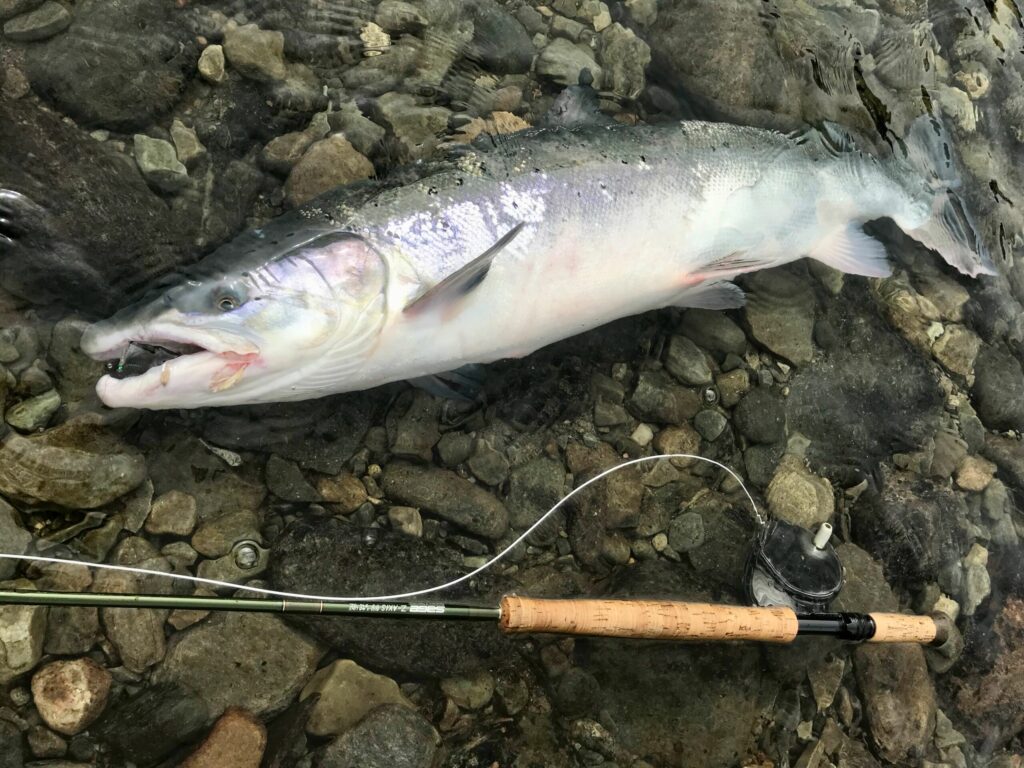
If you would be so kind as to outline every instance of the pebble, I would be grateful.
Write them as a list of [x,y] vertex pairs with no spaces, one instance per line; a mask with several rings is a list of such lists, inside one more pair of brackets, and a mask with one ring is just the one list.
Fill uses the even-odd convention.
[[982,499],[982,508],[986,518],[994,522],[1006,518],[1009,507],[1009,495],[1005,485],[999,479],[994,479],[989,482],[984,491]]
[[509,463],[506,457],[487,442],[483,440],[477,440],[474,452],[467,461],[467,465],[475,477],[487,486],[499,486],[508,479],[509,471]]
[[418,510],[411,507],[393,506],[388,509],[388,517],[392,528],[405,534],[416,537],[423,537],[423,520]]
[[668,530],[668,544],[677,552],[688,552],[701,546],[705,541],[704,522],[703,517],[695,512],[687,512],[673,519]]
[[255,512],[248,510],[240,510],[221,515],[213,520],[202,523],[191,539],[192,547],[202,555],[209,558],[217,558],[228,554],[236,543],[243,540],[259,540],[260,522]]
[[319,699],[312,707],[306,726],[307,733],[322,737],[340,735],[351,729],[371,711],[385,704],[393,704],[412,707],[411,703],[401,692],[397,684],[392,679],[370,672],[349,659],[341,659],[317,671],[302,690],[299,699],[303,700],[313,694],[319,694]]
[[315,137],[305,130],[300,132],[291,132],[275,137],[264,147],[260,154],[260,163],[267,170],[282,175],[287,175],[299,161],[310,146],[315,141]]
[[[32,535],[22,526],[19,514],[15,509],[0,498],[0,543],[4,553],[21,555],[27,551],[32,541]],[[0,559],[0,580],[9,578],[13,576],[18,565],[16,561],[5,559]]]
[[767,489],[767,500],[769,509],[773,515],[785,521],[811,529],[832,519],[835,511],[835,503],[832,489],[828,480],[811,474],[804,465],[803,460],[791,455],[784,455]]
[[[47,608],[43,606],[13,605],[0,606],[0,685],[5,685],[35,667],[42,656],[47,624]],[[22,579],[14,582],[5,582],[0,585],[3,589],[32,589],[32,583]]]
[[841,685],[846,665],[843,657],[829,653],[826,657],[808,667],[808,677],[818,712],[823,712],[831,706]]
[[645,86],[645,71],[651,60],[651,48],[631,30],[617,22],[612,23],[606,7],[593,21],[595,29],[601,33],[602,90],[611,92],[620,99],[631,100],[638,98]]
[[537,74],[563,86],[577,85],[581,71],[588,68],[593,78],[593,86],[598,89],[601,85],[602,71],[593,58],[584,50],[563,38],[556,38],[546,45],[536,59],[535,68]]
[[484,669],[472,675],[443,679],[440,684],[441,690],[458,706],[463,709],[478,710],[490,703],[495,691],[495,680],[492,674]]
[[388,33],[397,34],[416,34],[429,26],[429,21],[415,5],[399,0],[382,0],[375,12],[375,23]]
[[715,384],[718,390],[722,406],[732,409],[750,390],[751,384],[748,372],[742,368],[737,368],[716,376]]
[[111,687],[112,679],[108,671],[88,657],[78,659],[55,661],[43,667],[33,675],[31,686],[33,701],[41,717],[48,726],[59,733],[70,736],[85,730],[98,718],[105,708]]
[[604,400],[597,400],[594,405],[594,425],[598,427],[610,427],[629,423],[631,419],[630,415],[622,405],[615,403],[611,403]]
[[335,476],[320,478],[317,483],[317,490],[323,501],[338,505],[339,511],[343,514],[350,514],[358,509],[368,498],[365,486],[359,479],[349,473],[343,473]]
[[24,400],[9,409],[5,415],[5,419],[9,425],[23,432],[35,432],[45,428],[61,406],[61,398],[57,390],[52,390]]
[[159,139],[152,138],[143,134],[134,134],[134,155],[140,171],[148,184],[161,191],[174,194],[185,188],[189,181],[186,168],[178,159],[173,145],[169,142]]
[[642,420],[665,424],[680,424],[694,417],[701,407],[700,397],[695,391],[681,386],[666,372],[657,370],[641,372],[637,380],[636,386],[628,401],[629,410]]
[[207,46],[200,55],[197,66],[200,75],[207,82],[214,85],[222,83],[226,78],[224,47],[216,44]]
[[[689,454],[694,455],[699,453],[701,436],[691,427],[687,424],[667,427],[658,432],[654,439],[653,444],[656,451],[661,454]],[[693,459],[679,458],[670,460],[672,464],[678,467],[685,467],[691,465],[697,460]]]
[[44,40],[64,31],[70,24],[72,20],[70,12],[61,4],[47,0],[36,9],[16,17],[6,22],[3,28],[5,36],[12,41],[25,42]]
[[687,337],[675,335],[670,338],[667,348],[664,368],[684,385],[695,386],[702,386],[712,383],[712,374],[707,362],[703,351]]
[[424,510],[460,526],[468,532],[493,540],[501,538],[508,528],[508,512],[500,501],[483,489],[449,471],[435,468],[424,468],[399,462],[390,464],[385,470],[382,479],[382,486],[389,499]]
[[474,59],[490,72],[497,74],[517,74],[529,72],[533,58],[533,51],[529,35],[520,22],[500,3],[493,0],[480,0],[466,6],[467,14],[473,26],[472,46]]
[[513,468],[510,474],[509,492],[506,501],[512,525],[516,530],[522,530],[536,522],[540,516],[560,500],[566,491],[566,476],[565,469],[561,462],[545,457],[539,457]]
[[197,525],[197,503],[195,497],[182,491],[172,490],[158,497],[154,500],[145,523],[145,530],[151,534],[160,535],[164,534],[182,537],[190,535]]
[[375,153],[386,134],[386,130],[365,116],[355,103],[350,102],[340,106],[340,108],[329,115],[330,129],[342,133],[347,140],[362,154],[369,157]]
[[223,47],[223,51],[228,63],[244,77],[262,82],[281,81],[287,77],[287,69],[284,59],[284,37],[281,32],[262,30],[253,24],[225,28]]
[[956,471],[955,479],[957,486],[964,490],[975,492],[983,492],[993,480],[997,467],[991,462],[983,458],[975,456],[967,456],[962,461]]
[[[197,693],[182,686],[165,684],[147,686],[140,691],[117,700],[91,731],[123,761],[143,765],[154,765],[184,744],[189,743],[205,729],[215,713],[211,713]],[[208,688],[216,678],[207,678],[199,684]]]
[[553,36],[565,38],[573,42],[579,41],[586,28],[579,22],[556,14],[552,19],[550,23],[550,32]]
[[784,271],[770,270],[753,273],[748,284],[750,299],[745,310],[753,337],[775,354],[798,366],[809,364],[814,355],[813,332],[814,325],[815,295],[808,282]]
[[441,107],[420,105],[412,95],[398,93],[388,93],[376,100],[382,123],[389,126],[401,145],[413,160],[426,157],[438,146],[438,137],[444,134],[447,130],[450,111]]
[[529,5],[522,5],[517,9],[515,14],[517,19],[520,23],[530,35],[543,34],[547,28],[547,24],[543,15],[536,9]]
[[427,720],[410,708],[398,705],[384,705],[374,710],[351,730],[333,741],[320,753],[316,768],[431,768],[440,742],[440,736]]
[[710,409],[706,409],[699,412],[694,418],[694,426],[697,432],[706,440],[710,442],[715,440],[722,435],[728,425],[728,421],[725,415],[718,410]]
[[730,353],[741,356],[746,352],[747,340],[744,331],[732,320],[722,312],[702,309],[690,309],[685,312],[679,330],[681,334],[698,343],[702,347],[724,355]]
[[375,172],[372,163],[355,149],[343,135],[333,135],[311,145],[292,169],[285,184],[285,195],[289,206],[296,207],[331,189],[372,177]]
[[[123,665],[133,672],[141,673],[161,660],[166,653],[166,639],[164,627],[169,611],[164,609],[100,608],[100,614],[106,636],[117,651]],[[125,572],[101,571],[95,577],[92,591],[123,594],[145,592],[157,594],[170,594],[171,581],[155,577],[144,577]],[[153,558],[135,564],[152,569],[165,571],[169,570],[169,565],[163,559]]]
[[79,607],[50,606],[49,619],[44,644],[44,652],[53,655],[76,655],[90,652],[100,635],[99,613],[97,608]]
[[41,758],[60,758],[67,754],[68,746],[66,740],[49,729],[42,726],[34,726],[26,733],[29,747],[34,757]]
[[737,404],[733,415],[736,426],[740,433],[754,443],[776,443],[784,440],[786,417],[781,397],[773,391],[764,387],[757,387],[750,392]]
[[218,716],[229,706],[242,707],[262,719],[279,713],[292,701],[312,674],[323,651],[320,646],[291,628],[276,616],[261,614],[218,613],[179,634],[163,662],[153,673],[154,683],[171,683],[186,686],[196,691],[212,716]]
[[463,432],[454,431],[445,433],[436,444],[439,457],[442,463],[450,469],[468,460],[473,450],[473,438]]
[[259,768],[267,743],[267,730],[260,720],[244,709],[230,706],[216,722],[208,735],[194,752],[180,764],[180,768]]
[[645,447],[650,444],[654,437],[654,431],[651,426],[645,423],[640,423],[630,436],[631,440],[641,447]]
[[991,580],[987,567],[989,556],[988,550],[980,544],[974,543],[962,561],[964,572],[962,592],[961,607],[963,614],[967,616],[972,616],[980,605],[989,595],[991,591]]
[[197,161],[206,155],[207,149],[202,145],[194,129],[188,126],[176,118],[172,123],[170,130],[171,139],[175,148],[178,160],[188,168],[193,167]]
[[625,5],[630,14],[631,19],[642,27],[648,27],[655,23],[658,13],[658,0],[626,0]]
[[981,347],[981,340],[975,333],[960,325],[953,324],[945,326],[945,332],[935,342],[932,347],[932,351],[935,357],[946,369],[966,378],[972,374],[977,356]]

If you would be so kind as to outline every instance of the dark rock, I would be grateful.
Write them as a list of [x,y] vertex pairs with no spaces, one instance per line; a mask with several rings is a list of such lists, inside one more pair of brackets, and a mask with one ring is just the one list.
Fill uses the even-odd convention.
[[746,312],[754,338],[774,353],[795,365],[802,366],[810,362],[814,354],[813,336],[815,300],[814,293],[807,280],[784,270],[777,269],[756,272],[749,276],[746,283],[750,292]]
[[290,206],[298,206],[334,188],[372,177],[374,173],[374,167],[367,158],[360,154],[346,138],[340,135],[333,135],[311,145],[290,171],[285,187],[286,200]]
[[699,434],[707,441],[713,441],[719,438],[725,430],[728,425],[728,421],[726,417],[722,412],[712,409],[704,409],[694,416],[694,427]]
[[87,653],[100,637],[100,627],[98,609],[93,607],[74,607],[52,606],[49,611],[49,617],[44,645],[44,650],[47,654],[64,655],[74,655]]
[[[0,500],[0,550],[4,553],[20,555],[26,552],[32,540],[32,535],[23,526],[18,512],[1,498]],[[0,580],[9,579],[14,575],[17,565],[15,560],[0,560]]]
[[473,450],[473,438],[463,432],[447,432],[441,437],[436,446],[440,460],[445,466],[452,468],[468,460]]
[[565,495],[566,480],[564,467],[560,462],[543,457],[539,457],[527,463],[513,468],[510,475],[509,493],[506,502],[512,527],[521,530],[531,525]]
[[[61,120],[60,116],[24,99],[5,102],[0,114],[0,133],[4,138],[4,152],[0,154],[0,176],[7,187],[24,194],[4,216],[15,221],[23,233],[5,255],[0,286],[36,305],[59,302],[62,310],[77,309],[101,314],[113,311],[126,302],[129,293],[183,261],[198,225],[194,221],[177,219],[147,187],[133,162],[127,157]],[[93,56],[91,52],[75,56],[74,68],[93,74],[106,70],[80,67],[81,58]],[[53,43],[65,47],[73,31]],[[100,2],[93,5],[114,7],[118,4]],[[132,115],[138,108],[132,96]],[[134,79],[138,74],[133,68],[128,75]],[[33,47],[33,53],[51,43]],[[113,89],[122,95],[131,89]],[[88,186],[78,183],[88,177]]]
[[475,451],[467,463],[470,470],[477,479],[482,483],[489,486],[499,486],[508,478],[509,470],[509,463],[505,455],[483,440],[478,440]]
[[530,69],[534,51],[531,39],[521,23],[494,0],[478,0],[467,7],[475,30],[468,58],[480,64],[486,69],[497,74],[525,73]]
[[758,387],[747,394],[737,405],[734,412],[734,420],[736,427],[740,433],[754,443],[776,443],[785,439],[786,431],[786,414],[783,399],[770,388]]
[[576,718],[595,713],[599,705],[601,694],[600,685],[593,675],[585,670],[578,667],[570,667],[558,680],[555,689],[555,702],[563,715],[570,718]]
[[137,694],[122,699],[111,706],[93,730],[100,741],[106,743],[118,756],[142,766],[152,766],[201,733],[209,720],[209,711],[203,700],[191,690],[177,685],[158,684],[144,689]]
[[725,314],[719,311],[696,309],[690,309],[685,312],[679,331],[702,347],[724,355],[730,353],[741,356],[746,350],[747,340],[743,330]]
[[639,97],[645,86],[645,71],[651,60],[651,53],[648,44],[631,30],[616,22],[604,29],[601,35],[601,60],[603,71],[602,90],[611,92],[620,100],[633,100]]
[[432,458],[432,449],[439,439],[438,425],[440,408],[440,401],[421,390],[411,390],[399,397],[392,409],[388,412],[387,425],[390,451],[398,457],[417,459],[428,461]]
[[765,445],[752,445],[745,450],[743,455],[747,476],[754,485],[763,488],[767,487],[771,481],[777,466],[784,452],[784,446],[780,443]]
[[307,481],[298,465],[293,462],[283,459],[276,455],[271,455],[266,466],[266,480],[268,489],[276,496],[282,500],[294,502],[315,502],[321,500],[321,495]]
[[[275,546],[271,572],[275,589],[320,594],[353,595],[381,595],[408,591],[447,581],[464,571],[460,554],[435,542],[383,531],[376,545],[366,546],[360,529],[333,518],[292,525]],[[372,669],[403,676],[447,676],[509,663],[515,660],[514,644],[485,623],[420,622],[413,633],[405,620],[313,617],[293,620],[326,642],[340,654]],[[484,576],[445,594],[451,601],[487,604],[509,589],[507,584],[494,584],[492,577]],[[321,567],[326,561],[333,564],[330,569]]]
[[700,397],[695,391],[680,386],[664,371],[642,371],[638,378],[636,386],[628,402],[629,409],[640,419],[669,424],[680,424],[692,418],[700,410]]
[[997,435],[988,434],[985,441],[984,455],[997,465],[1001,471],[1005,473],[1010,482],[1018,488],[1024,490],[1024,445],[1021,441]]
[[693,566],[705,579],[728,588],[733,588],[742,583],[751,541],[756,530],[752,513],[745,508],[739,509],[717,494],[708,494],[687,507],[687,513],[699,515],[703,523],[703,543],[687,553],[688,558]]
[[280,712],[293,700],[314,670],[323,650],[318,644],[288,626],[277,616],[263,614],[224,613],[215,615],[175,636],[163,661],[152,674],[154,683],[171,683],[196,690],[211,717],[217,717],[230,706],[241,707],[262,718]]
[[695,512],[686,512],[673,520],[668,530],[669,545],[678,553],[688,552],[702,545],[705,537],[703,516]]
[[[54,102],[62,110],[86,126],[100,126],[127,132],[145,127],[174,104],[185,85],[186,74],[193,67],[198,55],[194,40],[170,6],[155,5],[144,0],[88,0],[76,6],[74,26],[61,38],[30,48],[26,56],[26,70],[34,90]],[[92,66],[82,67],[82,60],[89,60]]]
[[382,486],[389,499],[421,509],[458,525],[467,531],[491,539],[499,539],[508,528],[508,514],[503,504],[490,493],[449,471],[435,468],[423,468],[401,463],[395,463],[388,466],[382,477]]
[[4,21],[24,13],[32,10],[41,4],[44,0],[2,0],[0,3],[0,21]]
[[0,768],[21,768],[24,764],[24,739],[16,725],[6,720],[0,720],[0,744],[4,748],[0,750]]
[[405,706],[389,704],[376,708],[352,729],[329,744],[315,759],[315,768],[431,768],[441,737],[423,716]]
[[597,63],[580,48],[568,40],[561,38],[557,38],[549,43],[538,56],[535,64],[537,74],[563,86],[577,85],[583,70],[589,70],[594,80],[595,87],[601,83],[601,69]]
[[985,346],[979,354],[975,366],[975,382],[972,392],[974,405],[981,420],[989,429],[998,430],[1024,429],[1024,372],[1018,359],[1002,348]]
[[703,351],[689,339],[683,336],[672,336],[667,347],[665,362],[665,368],[684,385],[699,386],[710,384],[712,380],[711,371],[705,359]]

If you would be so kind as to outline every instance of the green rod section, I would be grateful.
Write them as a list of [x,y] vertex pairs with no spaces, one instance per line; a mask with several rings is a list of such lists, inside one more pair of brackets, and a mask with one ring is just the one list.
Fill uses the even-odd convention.
[[421,603],[395,602],[337,602],[292,599],[232,598],[140,594],[86,593],[37,591],[0,591],[0,604],[41,605],[116,608],[148,608],[327,615],[342,615],[370,617],[437,619],[500,620],[500,608]]

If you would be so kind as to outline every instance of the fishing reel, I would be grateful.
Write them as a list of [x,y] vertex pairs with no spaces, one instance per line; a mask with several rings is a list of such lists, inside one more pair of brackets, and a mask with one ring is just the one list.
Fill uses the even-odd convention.
[[828,612],[830,604],[842,587],[844,571],[836,551],[829,542],[833,527],[826,522],[814,533],[802,527],[775,519],[763,526],[755,541],[745,569],[745,586],[748,600],[751,605],[762,607],[779,606],[788,607],[801,614]]

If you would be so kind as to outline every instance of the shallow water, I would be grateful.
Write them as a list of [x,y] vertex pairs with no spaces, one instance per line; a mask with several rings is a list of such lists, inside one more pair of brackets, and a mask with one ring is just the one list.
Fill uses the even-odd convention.
[[[492,623],[256,615],[185,610],[0,606],[0,766],[777,766],[1019,766],[1024,758],[1024,311],[1024,273],[1020,265],[1024,28],[1016,2],[728,0],[520,1],[177,0],[0,0],[0,455],[0,551],[72,560],[76,565],[0,561],[6,589],[191,595],[192,583],[87,567],[102,562],[300,593],[368,596],[419,589],[458,577],[503,550],[572,488],[624,459],[695,452],[735,469],[767,515],[812,530],[829,521],[845,578],[832,610],[955,614],[954,638],[940,649],[801,638],[789,646],[502,635]],[[298,403],[161,411],[105,408],[93,390],[107,365],[80,352],[82,330],[175,277],[223,243],[338,185],[441,158],[480,132],[510,158],[516,143],[498,136],[545,121],[559,94],[589,68],[602,113],[571,112],[575,120],[653,123],[695,118],[790,131],[832,120],[880,154],[926,109],[950,130],[962,181],[959,191],[994,259],[998,275],[966,279],[884,220],[870,225],[895,266],[890,279],[843,275],[809,259],[739,278],[749,304],[729,311],[664,309],[628,318],[483,370],[481,397],[467,405],[400,383]],[[493,568],[436,599],[492,607],[502,595],[675,599],[734,604],[747,603],[748,562],[759,527],[739,484],[717,467],[684,459],[630,466],[582,492]],[[585,222],[600,246],[603,221]]]

